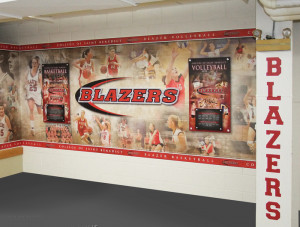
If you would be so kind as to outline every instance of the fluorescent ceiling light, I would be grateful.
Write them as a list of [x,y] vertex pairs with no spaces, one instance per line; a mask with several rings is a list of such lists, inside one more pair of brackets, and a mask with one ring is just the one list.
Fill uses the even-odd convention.
[[121,1],[129,4],[135,6],[137,6],[137,3],[133,0],[121,0]]
[[54,22],[53,18],[48,17],[44,17],[32,16],[28,16],[28,18],[39,20],[48,22],[53,23],[54,23]]
[[0,4],[3,3],[15,1],[17,0],[0,0]]
[[0,16],[2,16],[10,18],[23,19],[23,17],[21,16],[9,14],[1,12],[0,11]]

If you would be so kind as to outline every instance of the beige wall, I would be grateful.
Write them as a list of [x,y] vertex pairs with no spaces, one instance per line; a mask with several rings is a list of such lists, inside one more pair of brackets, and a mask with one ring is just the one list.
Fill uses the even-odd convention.
[[0,159],[0,178],[5,177],[19,173],[23,172],[23,159],[22,155],[17,156],[4,159]]

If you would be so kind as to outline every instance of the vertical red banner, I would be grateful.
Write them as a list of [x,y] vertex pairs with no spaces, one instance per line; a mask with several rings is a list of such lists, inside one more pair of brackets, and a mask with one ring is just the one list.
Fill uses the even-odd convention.
[[69,71],[69,64],[44,64],[42,67],[43,89],[42,88],[43,102],[43,118],[44,122],[53,123],[61,123],[70,124],[70,106]]
[[190,112],[189,123],[190,131],[203,131],[218,132],[231,133],[231,124],[230,120],[231,116],[231,97],[230,90],[231,82],[230,57],[220,57],[218,58],[199,58],[189,59],[190,92],[189,103]]

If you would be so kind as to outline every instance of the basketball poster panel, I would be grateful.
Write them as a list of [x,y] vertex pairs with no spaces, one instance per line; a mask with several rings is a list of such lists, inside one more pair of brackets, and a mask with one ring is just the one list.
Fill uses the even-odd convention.
[[50,123],[61,123],[70,124],[70,102],[69,75],[69,64],[42,64],[42,81],[43,87],[42,91],[43,101],[43,121]]
[[189,59],[189,108],[190,110],[189,127],[191,131],[227,132],[226,133],[231,132],[231,115],[230,74],[230,57],[224,57],[222,58],[205,58]]

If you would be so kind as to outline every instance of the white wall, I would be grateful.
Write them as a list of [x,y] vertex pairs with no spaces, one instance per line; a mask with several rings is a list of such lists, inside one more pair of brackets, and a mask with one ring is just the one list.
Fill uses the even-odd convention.
[[[171,161],[110,155],[82,152],[46,149],[30,147],[24,147],[24,172],[35,173],[72,178],[154,189],[227,199],[251,202],[255,202],[255,170],[249,169]],[[0,24],[0,42],[24,44],[105,38],[185,32],[192,32],[246,28],[255,28],[255,0],[249,0],[248,4],[240,0],[233,0],[224,2],[198,3],[173,7],[159,8],[112,14],[61,19],[52,24],[43,22],[28,22]]]
[[255,170],[232,167],[217,166],[205,164],[200,164],[172,161],[122,156],[62,150],[55,150],[42,148],[24,147],[24,172],[79,179],[115,184],[182,193],[212,197],[243,201],[251,202],[255,202]]

